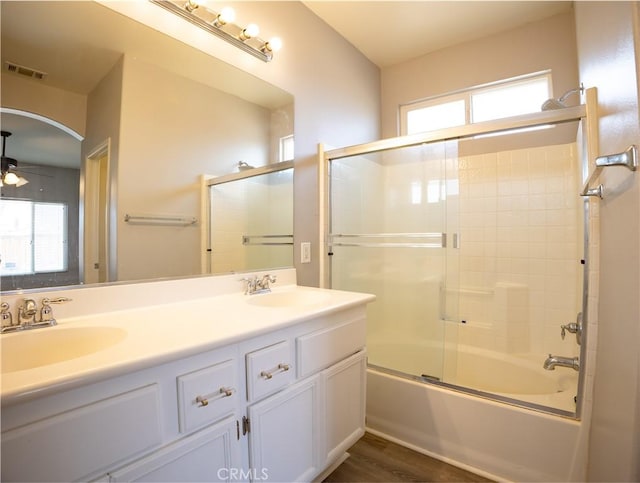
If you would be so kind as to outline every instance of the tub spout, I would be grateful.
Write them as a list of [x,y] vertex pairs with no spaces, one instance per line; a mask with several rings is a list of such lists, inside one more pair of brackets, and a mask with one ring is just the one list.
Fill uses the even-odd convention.
[[543,365],[544,369],[549,370],[554,370],[556,366],[567,367],[571,368],[579,372],[580,366],[579,357],[571,357],[554,356],[549,353],[549,357],[545,361]]

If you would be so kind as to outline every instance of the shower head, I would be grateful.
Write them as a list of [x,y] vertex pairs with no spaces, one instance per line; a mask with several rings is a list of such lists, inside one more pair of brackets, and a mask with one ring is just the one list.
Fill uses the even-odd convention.
[[250,165],[247,163],[243,161],[239,161],[237,167],[239,172],[240,171],[244,171],[250,169],[254,169],[254,166]]
[[580,84],[580,87],[572,89],[564,93],[561,97],[557,99],[551,98],[547,100],[542,104],[541,109],[542,111],[558,109],[562,109],[567,107],[563,102],[571,95],[579,92],[582,93],[584,92],[584,88],[582,84]]

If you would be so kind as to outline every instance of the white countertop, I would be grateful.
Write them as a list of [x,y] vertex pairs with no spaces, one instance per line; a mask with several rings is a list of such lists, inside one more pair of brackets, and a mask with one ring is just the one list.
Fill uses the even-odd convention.
[[22,337],[31,333],[50,331],[61,331],[77,327],[115,327],[127,332],[122,340],[109,347],[90,354],[42,366],[2,374],[1,395],[3,405],[13,404],[56,392],[91,383],[200,353],[295,324],[319,316],[373,301],[375,297],[371,295],[291,285],[273,287],[272,294],[294,292],[308,300],[304,303],[276,307],[256,305],[250,300],[264,295],[245,295],[241,293],[224,294],[181,301],[58,319],[58,326],[1,335],[3,340]]

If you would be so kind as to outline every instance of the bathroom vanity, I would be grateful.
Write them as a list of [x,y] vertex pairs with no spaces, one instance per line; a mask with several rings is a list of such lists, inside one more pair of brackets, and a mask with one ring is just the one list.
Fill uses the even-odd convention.
[[[364,433],[366,351],[365,346],[366,305],[374,296],[295,286],[295,271],[277,271],[280,285],[269,294],[243,295],[238,276],[208,277],[189,281],[188,300],[152,305],[145,298],[176,293],[181,281],[155,282],[140,292],[140,296],[124,296],[123,286],[103,287],[103,293],[65,293],[69,298],[79,298],[77,317],[59,318],[57,326],[3,335],[2,404],[2,481],[310,481],[341,460],[346,450]],[[105,304],[104,297],[116,299],[116,310],[90,313],[91,304]],[[31,353],[48,343],[52,345],[42,359]],[[77,342],[66,350],[66,339]],[[107,342],[92,346],[96,338]]]

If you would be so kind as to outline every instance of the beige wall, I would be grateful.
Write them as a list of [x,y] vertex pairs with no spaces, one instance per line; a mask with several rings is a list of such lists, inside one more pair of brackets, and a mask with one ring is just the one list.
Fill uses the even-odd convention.
[[578,85],[574,28],[572,11],[495,35],[443,49],[408,62],[382,69],[382,137],[391,137],[399,135],[398,111],[399,105],[426,98],[498,80],[549,69],[552,71],[554,96],[559,96],[564,92]]
[[21,110],[37,114],[59,122],[82,136],[85,136],[85,124],[87,104],[86,96],[45,85],[40,84],[36,81],[23,79],[15,75],[1,73],[0,82],[2,86],[2,107]]
[[[600,202],[600,304],[598,316],[597,347],[588,473],[589,481],[638,481],[640,477],[640,424],[638,409],[640,402],[640,323],[640,250],[640,184],[638,174],[633,174],[624,168],[606,168],[601,178],[606,190],[605,199]],[[637,42],[638,2],[576,2],[576,25],[580,78],[587,85],[598,86],[600,154],[610,154],[622,151],[640,139],[638,108],[638,83],[634,34]]]
[[232,172],[240,159],[256,166],[267,165],[269,160],[270,118],[269,110],[125,55],[122,86],[122,106],[117,180],[118,280],[127,280],[199,274],[200,264],[199,242],[200,238],[199,225],[186,227],[135,225],[123,222],[126,214],[200,217],[200,174],[220,175]]
[[[122,57],[104,77],[87,97],[86,136],[82,146],[83,170],[86,158],[108,141],[110,146],[109,175],[112,180],[117,179],[119,153],[122,91],[123,59]],[[110,203],[109,220],[109,268],[108,281],[117,281],[117,274],[114,260],[117,258],[115,206],[117,206],[117,184],[112,184],[108,195]],[[81,188],[81,197],[85,189],[82,184]],[[84,218],[84,207],[80,216]],[[90,270],[89,266],[84,269]]]

